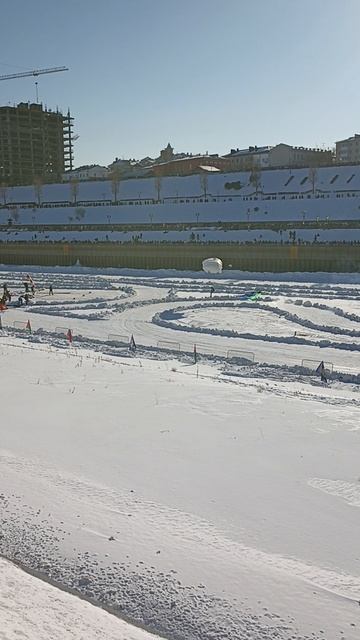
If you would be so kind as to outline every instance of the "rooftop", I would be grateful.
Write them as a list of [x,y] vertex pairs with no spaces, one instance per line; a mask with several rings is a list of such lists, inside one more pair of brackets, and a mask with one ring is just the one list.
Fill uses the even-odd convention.
[[249,154],[249,153],[254,155],[258,154],[267,153],[271,150],[272,146],[260,146],[262,147],[254,146],[249,146],[248,148],[239,150],[239,148],[235,149],[231,149],[230,153],[225,155],[224,157],[247,155]]
[[347,142],[356,141],[354,140],[360,138],[360,134],[356,134],[356,132],[354,135],[346,139],[338,141],[335,143],[338,144]]

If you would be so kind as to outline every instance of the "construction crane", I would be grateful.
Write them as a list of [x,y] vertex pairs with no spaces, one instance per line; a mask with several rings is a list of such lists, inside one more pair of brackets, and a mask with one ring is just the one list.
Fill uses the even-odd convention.
[[0,80],[7,80],[25,77],[29,77],[31,76],[36,77],[43,74],[47,74],[60,72],[70,70],[66,67],[63,66],[59,67],[54,67],[50,68],[40,69],[24,72],[4,75],[0,75]]

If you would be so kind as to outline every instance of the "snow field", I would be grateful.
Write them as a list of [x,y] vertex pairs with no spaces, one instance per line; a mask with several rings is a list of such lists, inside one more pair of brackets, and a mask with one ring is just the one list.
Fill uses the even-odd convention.
[[141,629],[136,629],[131,625],[80,599],[51,586],[28,574],[4,559],[0,559],[0,637],[5,640],[11,640],[20,637],[24,640],[85,640],[156,640],[157,637]]
[[[58,333],[57,328],[70,329],[78,341],[98,349],[97,341],[114,345],[114,335],[127,340],[134,334],[137,345],[156,351],[158,343],[173,343],[178,351],[191,353],[196,342],[198,354],[226,358],[229,352],[250,352],[256,362],[294,367],[300,365],[303,359],[318,361],[325,360],[332,363],[336,371],[358,375],[359,325],[359,304],[360,288],[356,285],[246,281],[240,282],[213,279],[216,289],[213,301],[208,300],[211,281],[169,279],[90,276],[82,276],[38,273],[36,304],[25,308],[9,308],[2,321],[4,327],[12,327],[14,322],[31,320],[32,329]],[[23,275],[13,271],[10,277],[4,272],[4,278],[17,294],[21,290]],[[249,292],[261,289],[264,293],[260,302],[248,301]],[[54,286],[55,295],[51,297],[47,295],[50,280]]]
[[[172,640],[308,639],[355,640],[359,632],[360,568],[357,549],[357,532],[360,525],[357,445],[359,434],[359,340],[359,285],[216,280],[214,300],[208,305],[209,280],[91,275],[51,274],[55,297],[46,296],[49,274],[39,272],[35,279],[40,290],[31,309],[11,308],[1,315],[4,328],[0,335],[0,355],[4,372],[2,414],[0,422],[0,515],[1,527],[0,552],[130,619]],[[334,362],[335,370],[351,372],[352,376],[335,376],[329,386],[298,368],[303,357]],[[231,349],[254,351],[257,364],[245,366],[216,356]],[[108,343],[110,334],[134,335],[139,346],[135,356]],[[209,357],[194,364],[190,352],[201,328],[207,331],[200,338]],[[14,270],[0,275],[13,291],[20,291],[23,274]],[[30,336],[11,329],[11,324],[30,318],[35,332]],[[76,335],[72,348],[55,331],[71,323]],[[158,326],[153,318],[167,312],[183,329]],[[157,348],[159,340],[180,344],[180,351],[172,354]],[[244,298],[250,290],[263,290],[263,300],[250,305]],[[284,340],[293,337],[294,327],[307,334],[305,344]],[[319,347],[316,334],[330,336],[331,346]],[[223,334],[234,330],[251,332],[247,339]],[[266,340],[265,328],[270,336],[284,339],[276,343]],[[355,344],[354,350],[341,349],[338,344]],[[305,328],[302,321],[311,321],[317,328]],[[95,314],[90,323],[86,312]]]
[[[16,340],[13,346],[1,345],[1,359],[9,374],[3,388],[7,401],[1,428],[2,552],[86,595],[171,638],[309,638],[323,631],[326,638],[355,638],[360,577],[356,561],[358,508],[349,509],[347,496],[328,490],[334,477],[356,487],[358,408],[353,406],[350,390],[326,390],[342,402],[335,410],[321,395],[301,399],[301,385],[285,385],[291,403],[265,386],[225,384],[201,364],[199,376],[175,362],[105,360],[80,350],[75,357],[55,350],[29,350]],[[312,417],[304,424],[303,409]],[[343,452],[334,459],[332,447]],[[311,483],[322,481],[321,489]],[[339,548],[338,539],[347,541]],[[22,403],[17,402],[20,387]],[[348,462],[344,476],[343,460]]]

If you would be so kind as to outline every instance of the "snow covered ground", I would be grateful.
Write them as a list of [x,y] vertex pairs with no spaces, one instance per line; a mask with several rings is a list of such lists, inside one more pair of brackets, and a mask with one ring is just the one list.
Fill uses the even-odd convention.
[[155,636],[141,629],[138,629],[79,598],[64,592],[28,574],[4,559],[0,559],[0,639],[5,640],[14,640],[19,637],[25,640],[88,640],[157,640]]
[[[196,278],[156,277],[38,272],[34,275],[38,289],[34,304],[27,309],[13,307],[1,314],[0,353],[3,374],[0,431],[0,553],[64,586],[171,640],[357,639],[359,634],[360,568],[358,544],[360,494],[358,456],[359,422],[360,283],[299,282],[216,279],[213,301],[209,297],[209,281]],[[19,590],[25,608],[28,575],[16,587],[4,587],[7,598],[0,601],[0,639],[3,619],[10,625],[7,607]],[[97,621],[84,612],[77,613],[86,637],[122,638],[122,627],[96,636]],[[322,359],[334,366],[329,385],[322,384],[314,371],[300,367],[303,359],[313,360],[313,369]],[[20,294],[24,272],[3,270],[0,277],[14,293]],[[46,638],[81,638],[70,634],[71,620],[63,633]],[[132,333],[138,346],[136,353],[129,352],[126,343]],[[124,630],[124,638],[143,638],[141,630]],[[70,325],[74,333],[74,345],[67,345],[65,334]],[[261,289],[264,297],[252,303],[248,293]],[[107,612],[97,611],[106,625],[116,624]],[[243,352],[254,353],[254,363],[242,361]],[[32,335],[18,327],[31,321]],[[198,363],[193,360],[194,342],[199,352]],[[64,594],[51,591],[59,604]],[[5,577],[17,570],[6,565]],[[31,639],[42,635],[25,629]],[[46,293],[50,281],[56,295]],[[17,637],[12,628],[5,639]]]
[[[252,182],[250,172],[219,173],[207,176],[205,193],[202,175],[163,177],[160,182],[155,178],[121,180],[117,202],[113,203],[112,181],[79,181],[76,203],[69,183],[43,185],[40,193],[32,186],[5,188],[0,209],[0,240],[4,242],[21,241],[65,242],[78,241],[94,242],[101,241],[130,242],[140,237],[142,241],[187,242],[191,241],[214,242],[292,242],[294,233],[300,242],[359,242],[360,178],[359,166],[318,168],[315,186],[309,179],[309,168],[262,171],[258,193]],[[181,231],[155,230],[112,231],[113,225],[121,224],[133,229],[136,225],[161,225],[170,223],[187,225],[190,229]],[[237,223],[260,226],[270,222],[294,226],[280,232],[266,228],[231,230],[214,228],[214,224]],[[42,231],[43,226],[62,226],[64,230]],[[347,227],[332,228],[334,221],[345,222]],[[101,225],[103,230],[92,231],[90,225]],[[82,226],[82,230],[68,230],[71,225]],[[310,221],[315,228],[305,228]]]
[[[309,168],[295,169],[291,168],[261,171],[261,189],[257,195],[250,178],[250,172],[217,173],[207,176],[207,199],[244,198],[250,207],[264,197],[269,205],[276,196],[299,200],[296,204],[299,210],[306,209],[305,216],[309,213],[309,202],[313,193],[309,178]],[[123,201],[145,202],[165,200],[188,202],[194,200],[204,199],[203,177],[199,175],[165,177],[161,178],[160,193],[158,189],[159,185],[155,178],[150,178],[121,180],[119,188],[118,200]],[[315,196],[319,199],[332,195],[337,198],[341,205],[351,196],[358,196],[360,189],[360,174],[359,165],[330,167],[318,167]],[[80,205],[84,202],[112,202],[113,197],[111,180],[105,181],[80,181],[78,188],[77,201]],[[40,202],[57,204],[74,201],[72,189],[68,182],[61,184],[45,184],[41,187]],[[30,186],[7,187],[4,196],[6,204],[37,203],[39,196],[37,188]]]
[[212,228],[210,223],[209,226],[189,228],[185,231],[162,230],[154,231],[114,231],[110,228],[96,231],[85,229],[81,231],[74,230],[48,231],[36,230],[29,228],[25,230],[10,229],[1,232],[0,239],[4,242],[89,242],[106,241],[123,243],[136,241],[147,242],[237,242],[241,243],[256,242],[292,242],[293,233],[296,233],[296,240],[312,243],[316,241],[320,243],[335,242],[360,242],[360,228],[333,228],[329,229],[319,228],[302,228],[299,224],[292,229],[287,229],[281,232],[265,228],[261,229],[247,229],[229,230]]
[[[3,316],[3,325],[12,327],[14,323],[30,321],[33,330],[43,329],[52,332],[70,328],[79,341],[81,335],[89,347],[94,347],[93,340],[111,344],[115,335],[129,340],[133,334],[137,344],[156,351],[159,342],[170,342],[176,350],[191,352],[195,342],[199,351],[225,357],[229,350],[250,351],[257,362],[274,365],[300,366],[303,359],[318,361],[325,360],[334,364],[334,368],[343,372],[359,374],[360,329],[360,285],[277,282],[250,280],[230,281],[226,279],[214,280],[216,290],[213,299],[209,301],[210,281],[195,279],[134,277],[58,274],[36,273],[36,279],[39,289],[33,306],[19,308],[11,307]],[[15,302],[22,289],[23,273],[14,270],[10,275],[3,273],[3,279],[13,291]],[[260,289],[263,293],[262,300],[255,302],[247,300],[247,293]],[[56,295],[48,296],[48,288],[51,281]],[[341,316],[337,310],[340,306],[344,310]]]

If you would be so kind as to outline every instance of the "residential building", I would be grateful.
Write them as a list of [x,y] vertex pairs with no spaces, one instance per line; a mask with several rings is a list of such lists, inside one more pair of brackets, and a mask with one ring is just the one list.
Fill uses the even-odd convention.
[[265,146],[259,147],[255,146],[251,146],[246,149],[231,149],[230,153],[224,156],[224,157],[229,159],[229,163],[232,171],[249,170],[255,166],[262,168],[269,166],[269,155],[271,148],[270,146]]
[[70,171],[68,171],[63,174],[63,182],[68,182],[74,180],[78,181],[99,180],[108,178],[110,172],[108,168],[100,165],[93,164],[91,165],[87,165],[81,166]]
[[204,171],[204,167],[208,166],[217,168],[221,171],[232,171],[230,159],[213,154],[215,155],[206,155],[190,156],[163,163],[156,164],[148,168],[152,175],[159,176],[177,176],[194,174],[198,174]]
[[251,146],[246,149],[231,149],[230,153],[223,157],[230,159],[231,171],[251,170],[254,166],[262,169],[266,168],[289,167],[324,166],[329,166],[332,162],[332,152],[329,150],[325,150],[313,148],[295,147],[282,143],[275,146]]
[[140,160],[142,161],[120,159],[116,158],[114,162],[108,166],[109,172],[109,178],[115,175],[120,179],[135,178],[139,178],[144,176],[148,174],[149,166],[154,162],[150,157]]
[[288,167],[327,166],[331,165],[333,158],[331,150],[326,150],[314,148],[296,147],[287,144],[281,143],[269,149],[269,167],[274,168]]
[[360,134],[353,134],[355,135],[344,140],[338,141],[336,143],[336,162],[340,164],[345,163],[360,163]]
[[152,157],[146,156],[137,162],[137,166],[144,167],[148,167],[156,162],[155,161]]
[[42,104],[20,103],[16,106],[0,106],[0,183],[10,186],[32,184],[37,180],[45,183],[58,182],[66,169],[72,169],[73,163],[73,144],[72,135],[73,119],[69,112],[65,115],[58,111],[53,111],[43,108]]
[[135,163],[136,162],[129,159],[123,159],[115,158],[114,162],[113,162],[108,166],[108,170],[113,173],[116,169],[116,172],[120,175],[128,175],[131,171],[131,170]]

